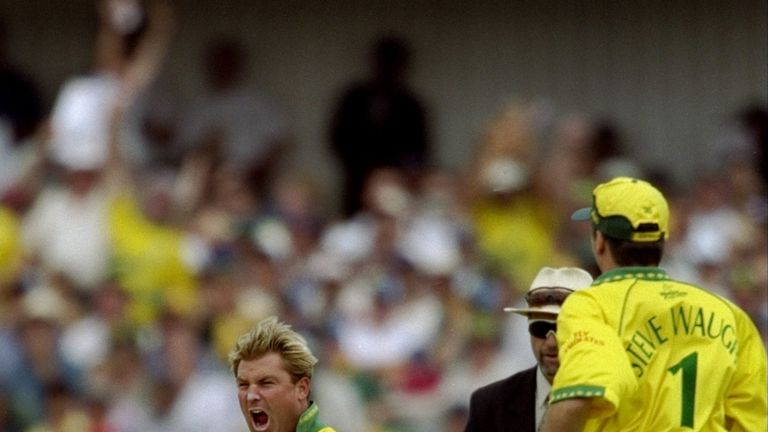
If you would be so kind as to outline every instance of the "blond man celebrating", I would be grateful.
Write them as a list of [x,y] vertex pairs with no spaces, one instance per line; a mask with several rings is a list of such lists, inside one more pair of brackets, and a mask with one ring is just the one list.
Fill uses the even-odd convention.
[[317,359],[311,352],[304,338],[293,330],[289,325],[279,322],[275,316],[262,321],[250,332],[240,336],[233,351],[229,355],[231,369],[236,377],[240,407],[250,432],[336,432],[332,429],[319,421],[319,408],[310,398],[311,380]]

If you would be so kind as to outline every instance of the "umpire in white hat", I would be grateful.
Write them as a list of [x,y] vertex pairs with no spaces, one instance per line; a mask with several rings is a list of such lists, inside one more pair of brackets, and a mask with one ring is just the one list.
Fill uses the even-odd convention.
[[473,392],[470,399],[469,419],[464,432],[480,432],[509,431],[536,432],[545,410],[552,381],[559,366],[557,342],[555,336],[557,329],[556,320],[562,303],[570,293],[590,286],[593,280],[592,276],[584,269],[568,267],[559,268],[543,267],[533,281],[525,297],[527,307],[503,309],[527,317],[532,351],[537,361],[537,365],[480,388]]

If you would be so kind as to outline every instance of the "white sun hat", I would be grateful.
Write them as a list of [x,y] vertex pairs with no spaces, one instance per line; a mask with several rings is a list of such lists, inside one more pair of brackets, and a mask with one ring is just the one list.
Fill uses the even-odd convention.
[[503,311],[517,313],[529,317],[534,313],[546,313],[557,315],[560,311],[560,305],[570,293],[589,287],[593,281],[592,276],[586,271],[580,268],[568,267],[557,268],[543,267],[534,279],[525,297],[528,306],[523,308],[506,307]]

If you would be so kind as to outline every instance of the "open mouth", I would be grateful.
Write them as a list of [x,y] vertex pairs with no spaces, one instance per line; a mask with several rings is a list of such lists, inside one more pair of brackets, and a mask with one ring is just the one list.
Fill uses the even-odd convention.
[[250,411],[250,414],[252,422],[256,431],[266,431],[269,425],[269,415],[264,411],[260,409],[255,409]]

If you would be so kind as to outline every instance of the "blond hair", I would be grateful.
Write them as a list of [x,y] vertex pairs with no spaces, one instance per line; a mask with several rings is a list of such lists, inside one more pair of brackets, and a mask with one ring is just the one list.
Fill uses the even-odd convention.
[[305,339],[287,324],[278,321],[277,317],[271,316],[259,322],[253,330],[240,336],[237,341],[234,350],[229,353],[229,361],[232,372],[236,375],[240,361],[254,359],[269,353],[277,353],[281,355],[287,371],[293,378],[294,382],[303,377],[312,378],[314,367],[318,360],[311,352]]

